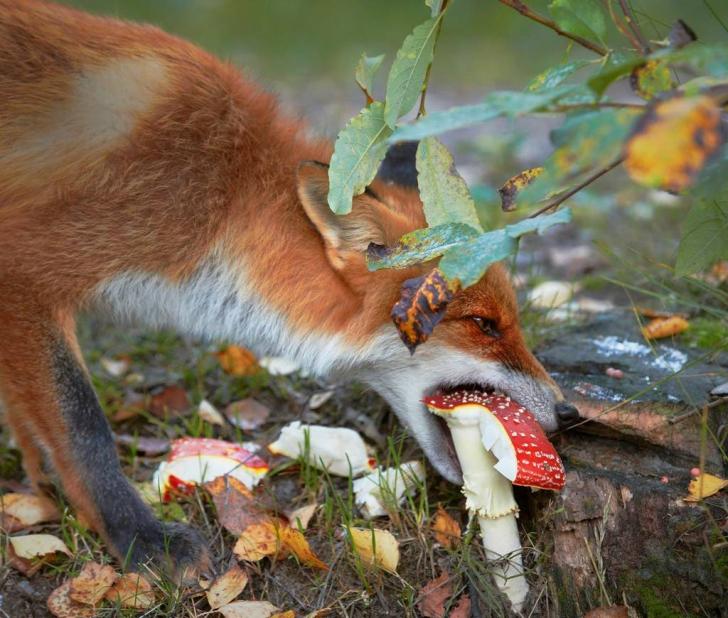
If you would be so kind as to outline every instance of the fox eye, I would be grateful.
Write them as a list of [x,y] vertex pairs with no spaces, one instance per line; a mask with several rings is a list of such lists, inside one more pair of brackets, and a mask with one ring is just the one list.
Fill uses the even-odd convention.
[[488,336],[494,338],[500,337],[500,333],[497,326],[496,322],[493,320],[477,316],[472,316],[470,319],[474,322],[483,333]]

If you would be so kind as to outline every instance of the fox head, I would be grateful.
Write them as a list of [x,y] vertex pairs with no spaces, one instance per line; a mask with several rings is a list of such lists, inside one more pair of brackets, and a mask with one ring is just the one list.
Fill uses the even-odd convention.
[[438,391],[466,387],[500,391],[529,409],[548,432],[579,417],[576,409],[565,401],[559,388],[525,344],[519,325],[517,299],[503,264],[493,265],[478,283],[456,294],[430,338],[411,355],[401,340],[389,314],[404,281],[428,272],[433,264],[398,270],[367,271],[366,251],[370,243],[393,245],[403,234],[426,226],[422,204],[414,188],[397,183],[385,160],[385,169],[363,194],[355,198],[351,213],[343,216],[333,214],[327,205],[328,169],[323,164],[303,163],[298,172],[299,196],[308,217],[320,234],[330,264],[358,298],[363,317],[355,323],[361,332],[348,333],[356,348],[347,370],[356,374],[385,398],[409,432],[416,438],[433,465],[446,479],[460,483],[461,473],[447,429],[422,403],[423,398]]

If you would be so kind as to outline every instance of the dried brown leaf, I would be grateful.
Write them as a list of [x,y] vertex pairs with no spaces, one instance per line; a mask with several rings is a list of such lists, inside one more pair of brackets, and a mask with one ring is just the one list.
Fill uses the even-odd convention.
[[70,580],[70,587],[69,596],[74,601],[86,605],[95,606],[105,595],[119,577],[119,576],[112,567],[108,565],[104,565],[94,562],[88,562],[83,567],[78,576]]
[[595,608],[591,610],[584,615],[584,618],[628,618],[629,615],[628,606],[618,606],[614,605],[612,606]]
[[501,198],[502,211],[512,211],[517,208],[516,201],[518,192],[528,185],[544,171],[544,167],[533,167],[525,170],[507,180],[498,191]]
[[207,599],[209,604],[212,609],[217,609],[232,602],[243,590],[247,584],[249,575],[236,564],[227,571],[213,582],[206,593]]
[[218,612],[225,618],[272,618],[275,614],[280,613],[280,609],[266,601],[237,601],[218,608]]
[[229,532],[234,535],[241,535],[250,525],[268,521],[269,517],[260,507],[250,490],[239,480],[229,475],[224,475],[204,484],[204,488],[208,491],[216,508],[218,522]]
[[433,519],[431,528],[436,541],[445,548],[450,549],[458,545],[461,537],[461,529],[459,524],[438,504],[438,509]]
[[265,522],[253,524],[247,527],[239,537],[233,549],[233,551],[239,559],[249,561],[258,561],[267,556],[271,556],[275,555],[280,551],[282,544],[276,527],[272,521],[263,521]]
[[244,376],[253,375],[259,371],[259,366],[255,355],[250,351],[239,346],[231,345],[226,347],[217,354],[218,360],[223,370],[227,373],[236,376]]
[[94,618],[96,611],[93,607],[81,604],[74,601],[70,596],[71,583],[69,581],[52,591],[47,600],[47,607],[50,613],[57,618]]
[[225,414],[230,423],[246,431],[251,431],[259,427],[266,422],[270,414],[269,408],[252,398],[248,398],[230,403],[225,409]]
[[675,315],[668,318],[656,318],[650,321],[646,326],[642,328],[642,334],[647,339],[655,339],[664,338],[676,335],[683,332],[689,328],[689,323],[686,319]]
[[328,570],[328,566],[316,556],[310,547],[308,542],[300,531],[286,526],[279,531],[283,546],[292,552],[304,565],[324,570]]
[[54,503],[46,497],[31,494],[15,493],[7,493],[0,497],[0,526],[8,533],[14,532],[41,523],[55,522],[60,520],[60,514]]
[[191,405],[186,390],[180,386],[176,385],[172,385],[164,388],[158,393],[152,396],[149,405],[149,411],[154,415],[162,419],[181,416],[190,410]]
[[424,618],[445,618],[446,608],[446,604],[453,592],[451,579],[449,573],[444,572],[438,577],[430,581],[423,586],[419,592],[419,600],[417,604],[418,609]]
[[368,529],[349,527],[348,531],[354,550],[364,563],[394,573],[397,568],[400,556],[399,549],[399,544],[395,537],[388,531],[376,528]]
[[136,573],[127,573],[118,578],[115,583],[107,592],[105,597],[108,601],[126,608],[147,609],[151,607],[155,601],[155,596],[151,584],[142,576]]
[[397,328],[401,339],[413,354],[417,346],[427,340],[435,327],[443,317],[446,309],[458,286],[449,283],[438,269],[435,268],[426,275],[406,280],[401,287],[400,300],[392,307],[391,316]]

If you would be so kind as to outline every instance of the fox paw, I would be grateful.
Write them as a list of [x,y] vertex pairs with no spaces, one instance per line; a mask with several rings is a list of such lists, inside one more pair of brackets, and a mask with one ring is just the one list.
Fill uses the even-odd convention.
[[133,545],[126,566],[127,570],[144,573],[145,567],[161,571],[180,585],[188,585],[196,583],[200,576],[210,577],[212,573],[212,564],[207,543],[197,530],[185,524],[179,523],[161,523],[159,527],[159,533],[153,536]]

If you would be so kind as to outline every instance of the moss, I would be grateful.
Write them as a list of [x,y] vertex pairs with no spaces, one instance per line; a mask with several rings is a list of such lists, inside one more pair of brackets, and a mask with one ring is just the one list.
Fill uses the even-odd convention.
[[724,349],[728,343],[728,325],[724,322],[714,319],[698,317],[690,321],[690,328],[681,335],[687,342],[689,346],[710,350]]

